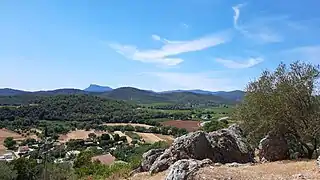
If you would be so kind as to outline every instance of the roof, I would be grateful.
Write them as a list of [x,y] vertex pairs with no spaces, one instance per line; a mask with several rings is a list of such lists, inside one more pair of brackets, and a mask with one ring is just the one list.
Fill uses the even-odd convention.
[[17,149],[20,151],[29,151],[29,147],[27,146],[21,146]]
[[101,162],[103,164],[108,164],[106,165],[112,164],[115,160],[116,158],[110,154],[104,154],[106,155],[101,155],[92,157],[91,160],[93,161],[97,161],[97,160]]

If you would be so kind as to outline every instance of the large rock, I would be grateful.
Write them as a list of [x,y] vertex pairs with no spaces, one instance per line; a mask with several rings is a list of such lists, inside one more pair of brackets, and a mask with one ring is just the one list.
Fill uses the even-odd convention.
[[259,156],[260,160],[267,161],[275,161],[289,159],[289,147],[286,140],[283,136],[275,134],[276,133],[270,133],[262,139],[259,144]]
[[236,163],[243,163],[254,162],[254,151],[243,136],[242,131],[239,126],[235,125],[233,125],[228,128],[213,132],[208,133],[207,138],[209,141],[211,145],[213,150],[215,151],[214,155],[214,159],[211,159],[215,162],[226,163],[238,162]]
[[229,128],[210,133],[206,133],[202,131],[199,131],[185,135],[175,139],[172,145],[161,154],[155,161],[150,168],[151,173],[159,172],[167,169],[173,164],[177,161],[183,159],[196,159],[198,160],[209,159],[216,163],[227,163],[236,162],[241,163],[254,162],[254,154],[251,148],[247,143],[245,139],[243,139],[241,130],[236,126],[231,126]]
[[184,159],[176,162],[171,166],[170,165],[168,176],[167,174],[166,180],[189,180],[193,179],[194,173],[198,171],[199,168],[203,167],[212,163],[213,162],[209,159],[200,160],[190,159]]
[[142,171],[149,171],[149,170],[151,166],[154,162],[156,159],[157,158],[163,153],[165,149],[153,149],[151,150],[150,150],[143,154],[142,156],[143,160],[142,158],[141,168],[140,166],[141,170]]

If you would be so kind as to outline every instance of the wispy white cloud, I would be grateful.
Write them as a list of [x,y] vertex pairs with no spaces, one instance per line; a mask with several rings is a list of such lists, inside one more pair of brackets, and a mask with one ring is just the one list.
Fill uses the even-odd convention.
[[185,23],[181,23],[181,26],[186,29],[187,29],[191,26]]
[[158,41],[162,40],[161,39],[160,36],[154,34],[151,36],[153,40]]
[[249,68],[254,66],[262,62],[263,62],[263,58],[259,57],[255,58],[250,58],[246,60],[238,61],[227,59],[220,58],[216,58],[216,62],[220,63],[224,66],[228,68],[234,69],[238,69]]
[[227,78],[216,77],[212,77],[211,73],[188,73],[166,72],[152,72],[150,73],[145,73],[147,74],[158,78],[164,83],[171,84],[174,90],[175,89],[198,89],[215,91],[226,90],[231,90],[238,89],[241,87],[234,87],[234,84],[232,80]]
[[180,58],[171,57],[184,53],[199,51],[203,50],[219,45],[228,41],[228,37],[226,33],[217,34],[201,37],[197,39],[186,41],[171,41],[166,39],[162,39],[160,36],[154,35],[152,37],[153,39],[161,41],[164,43],[161,48],[157,49],[141,50],[135,46],[118,44],[117,43],[109,44],[110,47],[114,49],[119,53],[130,59],[148,63],[153,63],[171,66],[176,65],[184,61]]
[[254,21],[250,23],[242,24],[240,25],[238,21],[239,21],[241,11],[241,8],[245,6],[245,4],[239,4],[237,5],[232,7],[232,8],[234,12],[233,20],[234,28],[244,35],[244,36],[253,40],[260,43],[272,43],[279,42],[283,41],[283,37],[273,29],[268,26],[267,23],[268,22],[270,22],[270,18],[269,21],[266,21],[266,19],[262,18],[258,20]]
[[240,16],[240,8],[244,6],[244,4],[239,4],[237,5],[232,7],[233,11],[234,11],[233,22],[235,28],[238,29],[239,29],[238,24],[238,20]]
[[283,52],[286,56],[286,57],[291,59],[292,61],[299,60],[306,61],[314,63],[320,64],[320,45],[313,45],[311,46],[303,46],[290,49]]

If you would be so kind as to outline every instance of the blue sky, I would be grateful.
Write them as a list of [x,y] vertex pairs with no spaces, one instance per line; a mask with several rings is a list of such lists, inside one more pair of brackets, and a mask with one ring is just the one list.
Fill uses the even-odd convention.
[[297,60],[301,60],[319,64],[320,48],[320,13],[318,9],[320,2],[316,0],[295,1],[289,0],[248,1],[224,0],[163,0],[159,1],[141,0],[130,1],[126,0],[91,1],[77,0],[46,0],[15,1],[5,0],[0,2],[0,60],[1,64],[0,79],[0,88],[8,87],[27,90],[43,90],[59,88],[84,88],[93,83],[113,87],[128,86],[159,91],[177,89],[230,90],[243,89],[249,80],[253,80],[265,69],[274,69],[281,61],[288,63]]

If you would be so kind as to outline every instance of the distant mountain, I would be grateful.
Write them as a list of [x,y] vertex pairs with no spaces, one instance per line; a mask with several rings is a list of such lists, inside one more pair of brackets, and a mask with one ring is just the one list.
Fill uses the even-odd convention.
[[37,95],[63,95],[80,94],[88,94],[88,92],[78,89],[69,88],[65,88],[63,89],[50,90],[46,91],[40,91],[32,92],[32,94]]
[[5,89],[0,89],[0,96],[13,96],[23,94],[28,93],[28,92],[20,90],[13,89],[7,88],[3,88]]
[[159,93],[171,93],[176,92],[174,93],[181,92],[190,92],[198,94],[213,94],[214,92],[202,90],[195,89],[197,90],[178,90],[164,91]]
[[183,91],[177,90],[179,91],[173,91],[163,92],[159,93],[151,91],[143,90],[131,87],[121,87],[123,88],[118,88],[111,91],[98,95],[101,96],[108,97],[114,99],[129,101],[133,101],[133,102],[145,104],[152,103],[183,103],[181,104],[190,103],[200,104],[204,103],[205,104],[210,102],[211,103],[225,103],[230,104],[236,102],[231,99],[226,99],[217,95],[196,93],[192,92]]
[[239,102],[239,101],[243,100],[244,96],[245,96],[245,92],[244,91],[236,90],[235,91],[231,91],[227,92],[223,91],[215,92],[217,93],[213,94],[221,97],[225,99],[231,100]]
[[208,91],[196,89],[197,90],[179,90],[165,91],[160,93],[168,93],[189,92],[197,94],[208,95],[213,95],[217,96],[230,100],[237,101],[241,101],[243,98],[246,92],[238,90],[232,91]]
[[244,96],[244,92],[239,90],[227,92],[223,91],[214,92],[201,90],[178,90],[162,92],[159,93],[157,92],[147,90],[143,90],[132,87],[123,87],[115,89],[111,89],[110,87],[106,87],[92,84],[84,90],[68,88],[44,91],[31,92],[12,89],[7,88],[3,89],[0,89],[0,104],[22,104],[30,102],[31,100],[40,96],[64,95],[79,94],[84,94],[93,95],[101,97],[114,99],[119,100],[130,101],[141,104],[158,103],[193,104],[221,104],[219,103],[228,104],[233,104],[238,102],[242,100]]
[[113,89],[107,86],[102,86],[94,84],[91,84],[88,88],[84,89],[84,91],[91,92],[103,92],[112,91]]
[[131,87],[121,87],[105,93],[104,93],[99,96],[103,96],[108,97],[114,99],[129,101],[133,101],[139,103],[146,103],[163,102],[167,102],[169,101],[160,94],[152,91],[144,90],[139,89]]

